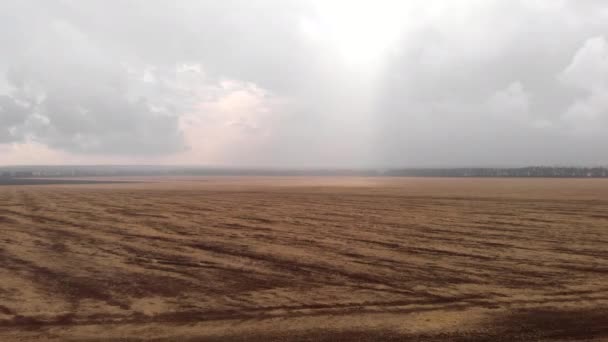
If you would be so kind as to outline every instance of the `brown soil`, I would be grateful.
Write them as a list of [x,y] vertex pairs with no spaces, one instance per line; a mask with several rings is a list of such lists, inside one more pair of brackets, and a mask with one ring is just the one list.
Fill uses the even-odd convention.
[[608,341],[608,179],[494,179],[217,177],[213,178],[129,179],[146,182],[113,184],[14,186],[0,187],[0,340],[117,341],[571,341]]

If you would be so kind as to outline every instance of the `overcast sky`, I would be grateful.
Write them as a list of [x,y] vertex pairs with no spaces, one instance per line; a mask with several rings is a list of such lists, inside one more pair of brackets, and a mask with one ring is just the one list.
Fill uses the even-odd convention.
[[608,165],[608,2],[601,0],[471,0],[467,1],[397,0],[181,0],[177,1],[143,0],[0,0],[0,164],[184,164],[241,166],[319,167],[587,165]]

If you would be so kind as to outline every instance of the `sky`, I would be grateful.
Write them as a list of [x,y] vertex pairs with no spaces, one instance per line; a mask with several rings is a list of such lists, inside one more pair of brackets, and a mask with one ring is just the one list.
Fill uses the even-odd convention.
[[608,166],[608,4],[603,0],[298,0],[120,0],[4,0],[0,2],[0,165],[85,164],[207,165],[241,167],[427,167],[563,165]]

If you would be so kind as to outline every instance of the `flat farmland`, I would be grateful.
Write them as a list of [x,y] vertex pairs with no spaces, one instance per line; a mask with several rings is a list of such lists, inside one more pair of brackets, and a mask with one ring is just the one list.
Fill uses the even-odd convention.
[[61,184],[0,187],[0,340],[115,341],[582,341],[608,341],[608,179],[513,179],[261,177],[132,178],[133,183],[101,184]]

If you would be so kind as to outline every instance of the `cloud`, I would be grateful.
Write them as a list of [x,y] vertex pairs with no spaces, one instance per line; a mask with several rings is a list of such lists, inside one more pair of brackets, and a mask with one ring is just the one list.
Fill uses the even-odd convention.
[[[467,6],[460,4],[446,4],[437,8],[435,13],[419,19],[420,25],[405,34],[399,50],[387,64],[378,115],[376,146],[378,163],[409,165],[443,166],[608,163],[606,157],[590,146],[602,142],[604,138],[586,131],[578,131],[577,125],[586,125],[583,118],[573,118],[572,112],[580,111],[581,116],[593,116],[603,110],[603,104],[584,95],[586,89],[599,80],[587,76],[603,77],[602,66],[596,53],[579,63],[581,45],[589,45],[588,39],[607,26],[597,18],[605,16],[600,3],[577,6],[570,2],[552,3],[541,1],[503,2],[493,1]],[[597,132],[608,128],[604,121],[594,121]],[[600,50],[597,41],[586,49]],[[570,119],[577,124],[566,124]],[[587,66],[578,70],[578,64]]]
[[232,0],[218,2],[185,0],[178,2],[125,0],[120,6],[104,1],[46,0],[11,0],[0,3],[0,144],[12,154],[11,161],[33,162],[25,146],[51,151],[40,154],[39,163],[61,161],[254,165],[263,166],[355,166],[498,165],[608,163],[603,151],[590,147],[605,143],[607,97],[607,48],[608,10],[604,1],[521,0],[517,1],[360,1],[354,8],[348,1]]
[[0,143],[19,141],[23,139],[23,137],[19,129],[24,123],[29,114],[29,107],[19,103],[13,98],[9,96],[4,95],[0,97]]
[[[312,7],[293,1],[227,1],[220,4],[209,2],[186,1],[176,6],[170,2],[158,1],[151,2],[127,1],[118,9],[104,1],[92,1],[85,6],[76,1],[9,1],[2,4],[4,13],[19,13],[23,15],[6,16],[1,28],[11,46],[0,46],[0,66],[6,70],[5,88],[7,96],[27,104],[28,112],[21,120],[19,133],[3,133],[5,142],[33,141],[55,149],[81,154],[149,156],[180,154],[194,144],[184,139],[181,123],[201,102],[214,97],[225,79],[251,85],[262,92],[271,92],[285,101],[298,98],[293,108],[282,108],[288,115],[308,107],[307,115],[314,115],[318,128],[323,126],[324,115],[322,105],[309,106],[328,85],[336,82],[326,55],[317,51],[302,35],[297,22],[309,14]],[[203,76],[195,76],[183,69],[194,65]],[[283,121],[277,125],[286,125],[283,129],[290,130],[292,125]],[[218,139],[218,134],[208,131],[211,139]],[[208,145],[217,145],[219,141],[208,141]],[[256,113],[241,113],[241,116],[252,116]],[[204,139],[202,130],[197,139]]]
[[202,161],[216,165],[254,165],[264,157],[259,155],[260,150],[275,133],[286,103],[273,94],[252,83],[232,80],[223,80],[213,86],[207,86],[202,92],[207,96],[200,96],[200,102],[187,114],[182,116],[180,121],[182,129],[189,144],[189,150],[175,157],[174,162],[182,164],[194,161]]
[[149,99],[137,95],[137,84],[141,81],[131,78],[121,60],[97,44],[77,28],[65,22],[49,20],[44,32],[31,32],[26,49],[11,52],[20,57],[11,61],[6,73],[9,95],[4,95],[5,108],[3,117],[13,119],[7,130],[12,134],[4,136],[6,141],[19,141],[25,138],[60,150],[82,153],[109,154],[159,154],[179,151],[183,144],[178,127],[178,113],[172,112],[170,108],[155,108]]
[[563,83],[589,91],[601,90],[608,87],[608,79],[604,76],[608,75],[608,43],[603,35],[587,39],[581,48],[575,54],[571,62],[560,75],[560,78]]
[[595,137],[598,141],[608,142],[605,132],[608,127],[608,43],[605,37],[601,36],[588,39],[576,53],[570,65],[568,65],[558,77],[566,85],[582,90],[586,93],[578,98],[563,114],[561,118],[567,126],[572,128],[575,134],[587,137]]

